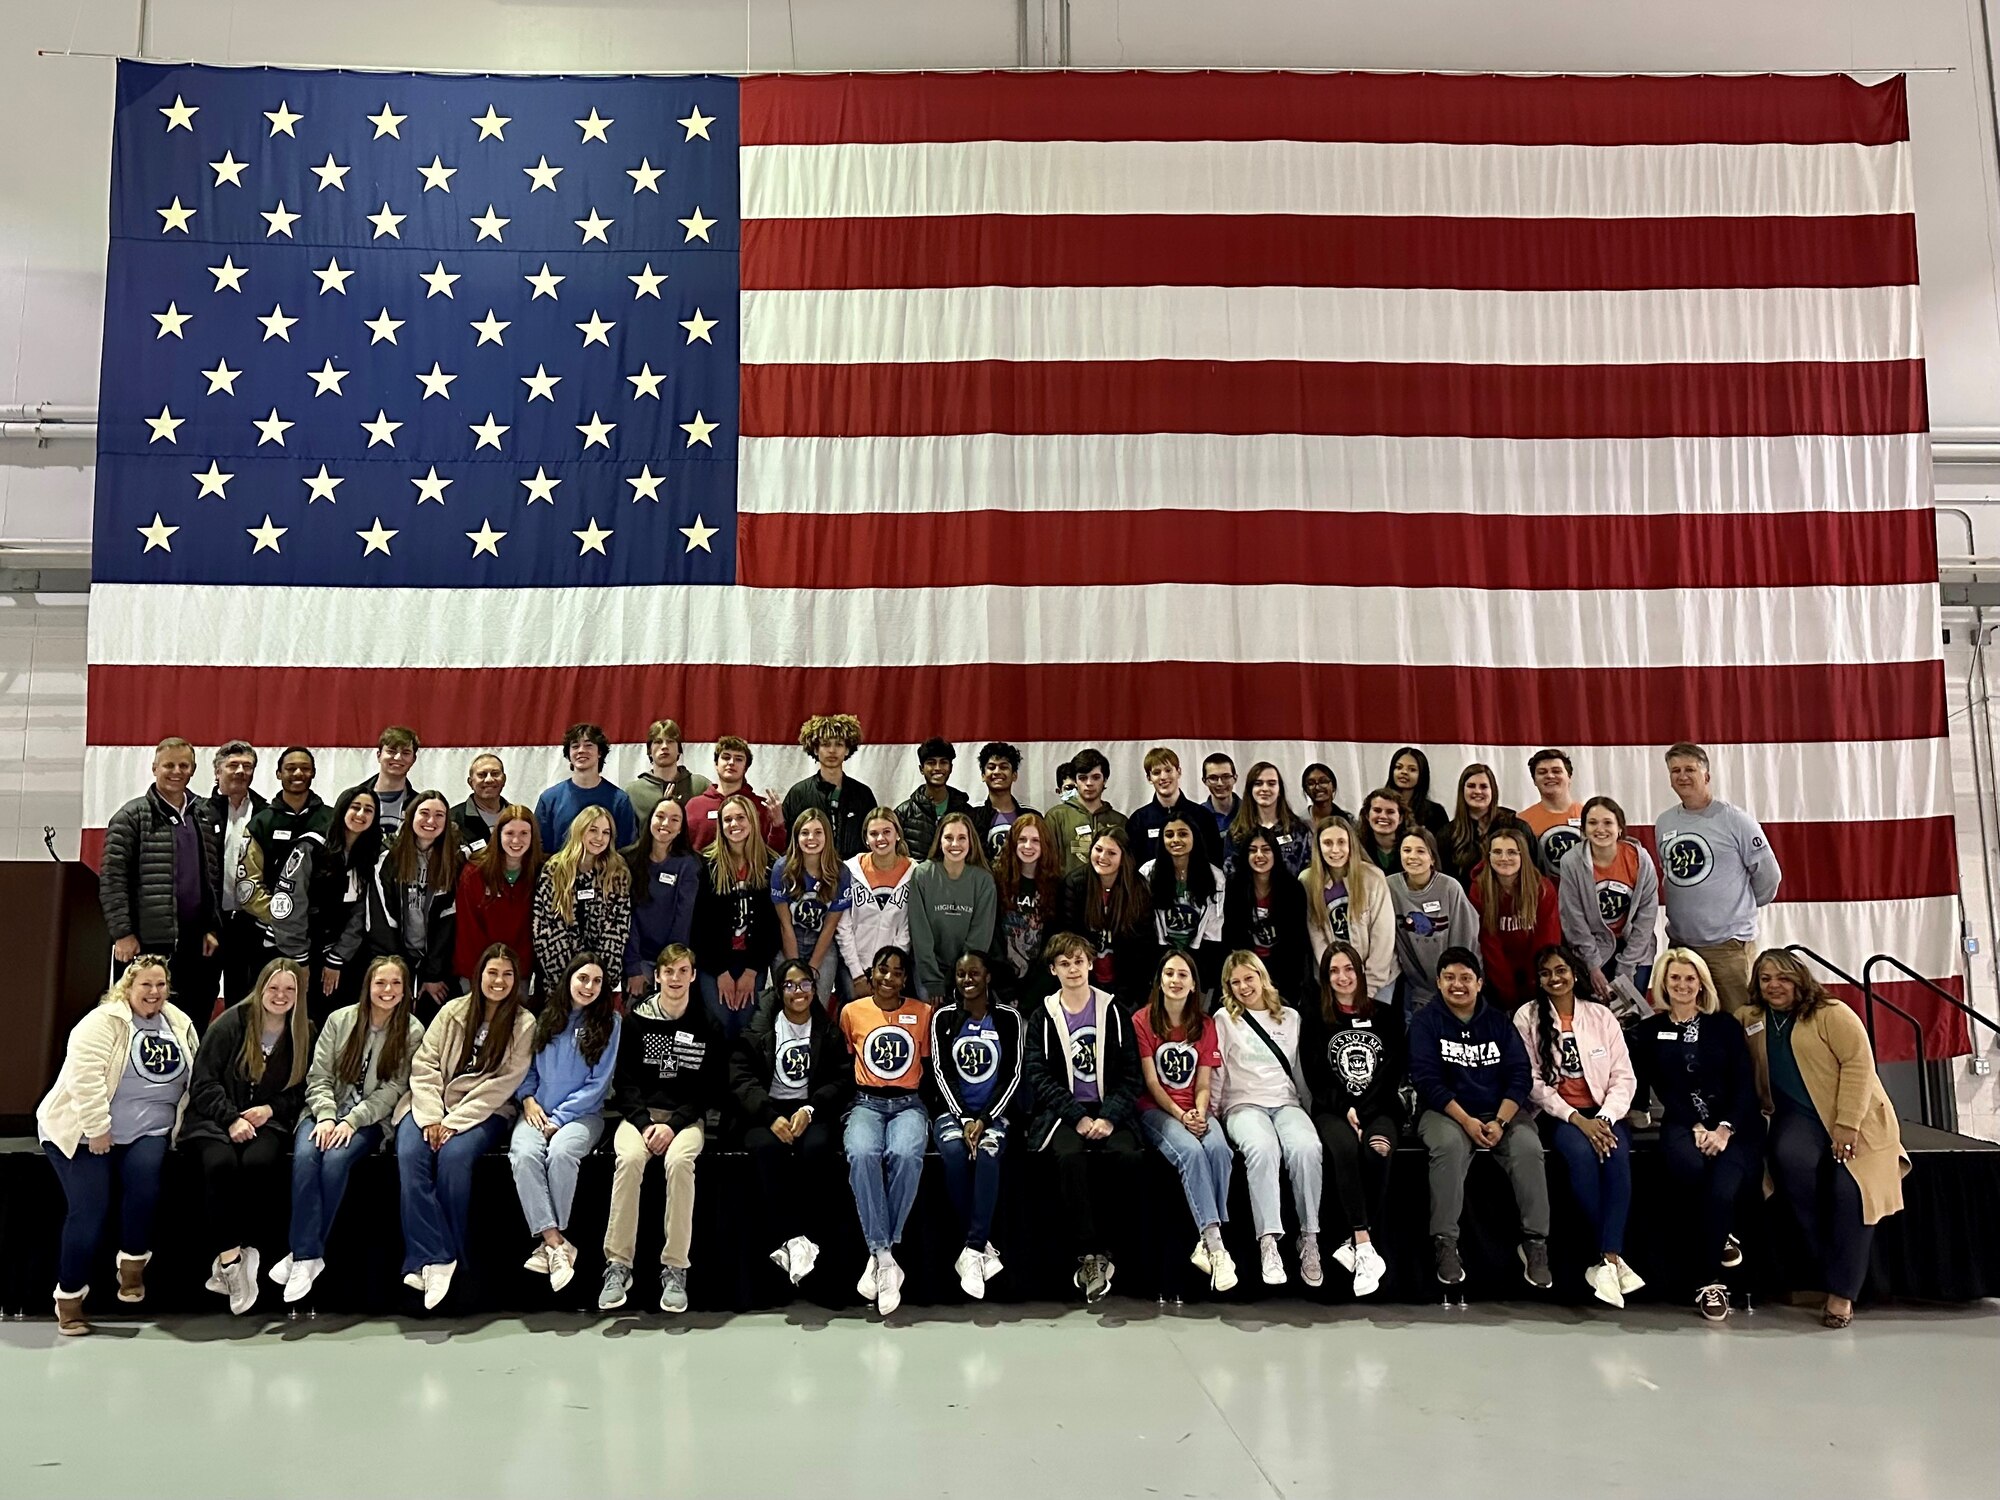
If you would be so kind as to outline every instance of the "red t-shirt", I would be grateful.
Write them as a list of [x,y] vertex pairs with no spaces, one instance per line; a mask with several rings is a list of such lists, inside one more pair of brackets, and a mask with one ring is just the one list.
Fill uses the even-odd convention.
[[[1186,1027],[1175,1027],[1165,1039],[1155,1036],[1146,1009],[1140,1009],[1133,1018],[1133,1029],[1141,1058],[1152,1058],[1161,1087],[1180,1110],[1193,1108],[1198,1068],[1219,1068],[1222,1062],[1218,1027],[1212,1017],[1206,1021],[1200,1039],[1191,1043],[1186,1040]],[[1149,1089],[1140,1091],[1140,1110],[1158,1108]]]

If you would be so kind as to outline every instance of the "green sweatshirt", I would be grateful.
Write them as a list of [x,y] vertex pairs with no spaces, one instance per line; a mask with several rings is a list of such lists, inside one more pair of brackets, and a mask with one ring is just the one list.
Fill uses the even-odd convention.
[[966,951],[991,952],[997,911],[997,894],[993,878],[987,870],[968,863],[956,881],[948,877],[942,861],[925,861],[917,866],[908,885],[908,919],[918,978],[926,996],[935,999],[948,993],[957,961]]

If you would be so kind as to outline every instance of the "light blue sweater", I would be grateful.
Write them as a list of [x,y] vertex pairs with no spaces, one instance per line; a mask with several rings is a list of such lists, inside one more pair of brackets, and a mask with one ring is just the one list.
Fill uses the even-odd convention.
[[563,1030],[534,1056],[515,1097],[524,1100],[532,1095],[557,1128],[599,1114],[613,1077],[623,1018],[613,1014],[610,1037],[594,1066],[586,1063],[578,1047],[578,1012],[574,1007]]

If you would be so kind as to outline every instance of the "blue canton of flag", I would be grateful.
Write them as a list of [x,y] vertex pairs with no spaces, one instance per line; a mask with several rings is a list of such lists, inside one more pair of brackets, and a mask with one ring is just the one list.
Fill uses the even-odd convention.
[[737,83],[726,79],[456,77],[127,65],[119,70],[93,562],[97,581],[445,588],[732,582],[735,576],[739,272]]

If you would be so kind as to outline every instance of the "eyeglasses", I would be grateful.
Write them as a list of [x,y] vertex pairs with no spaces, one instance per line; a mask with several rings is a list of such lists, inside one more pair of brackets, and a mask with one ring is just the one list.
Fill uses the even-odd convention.
[[783,989],[788,992],[811,992],[814,988],[813,980],[805,979],[792,979],[784,981]]

